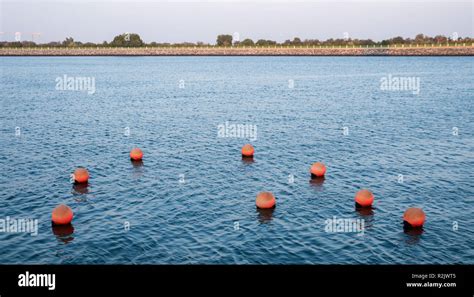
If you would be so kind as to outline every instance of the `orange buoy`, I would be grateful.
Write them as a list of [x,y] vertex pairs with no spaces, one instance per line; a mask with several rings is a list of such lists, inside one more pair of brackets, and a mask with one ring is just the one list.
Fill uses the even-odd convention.
[[74,179],[76,183],[84,183],[88,182],[89,176],[89,174],[86,168],[77,168],[74,172]]
[[142,160],[143,156],[143,153],[141,149],[139,148],[133,148],[130,153],[130,158],[135,161],[137,161]]
[[326,168],[324,164],[320,162],[315,162],[311,167],[310,171],[313,178],[316,177],[320,177],[324,176],[326,172]]
[[361,207],[370,207],[372,204],[374,200],[374,196],[372,192],[366,189],[361,189],[356,193],[355,198],[356,206]]
[[425,214],[421,208],[417,208],[413,207],[414,208],[408,208],[405,212],[403,216],[404,223],[405,227],[420,228],[422,227],[424,223],[426,218]]
[[52,220],[53,224],[57,225],[61,225],[70,224],[73,218],[73,212],[69,206],[62,204],[60,204],[53,210],[52,215]]
[[256,198],[256,204],[257,208],[263,209],[267,209],[274,208],[276,204],[276,201],[274,195],[270,192],[259,192]]
[[241,152],[243,157],[253,157],[254,153],[254,147],[250,144],[245,144],[242,148]]

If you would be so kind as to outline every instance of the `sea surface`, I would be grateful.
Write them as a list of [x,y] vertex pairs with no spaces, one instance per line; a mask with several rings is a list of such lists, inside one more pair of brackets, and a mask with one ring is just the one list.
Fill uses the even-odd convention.
[[[0,232],[0,263],[33,263],[214,264],[273,264],[379,264],[474,263],[474,57],[1,57],[0,162],[0,224],[22,219],[38,220],[38,232]],[[407,207],[421,207],[427,215],[423,231],[403,231],[402,216]],[[74,210],[73,226],[58,228],[51,225],[51,210],[63,202]],[[374,209],[361,211],[354,208],[354,195],[360,188],[369,188],[375,195]],[[95,83],[94,90],[70,90],[57,86],[63,76],[76,80],[86,77]],[[255,197],[261,191],[272,191],[278,201],[275,210],[260,211],[255,208]],[[88,167],[90,179],[88,186],[76,186],[70,182],[70,174],[79,166]],[[326,163],[327,172],[324,180],[310,180],[309,167],[317,160]],[[240,150],[245,143],[253,144],[256,152],[253,162],[242,160]],[[328,222],[357,222],[362,229],[328,229]],[[135,146],[144,151],[143,163],[131,163],[128,153]],[[398,90],[396,79],[411,79],[414,83]],[[247,133],[233,133],[232,125],[246,125]]]

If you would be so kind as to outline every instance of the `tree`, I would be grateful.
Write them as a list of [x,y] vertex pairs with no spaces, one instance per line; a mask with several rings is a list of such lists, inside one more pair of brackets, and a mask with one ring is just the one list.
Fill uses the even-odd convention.
[[71,37],[67,37],[62,43],[63,47],[64,46],[72,47],[75,46],[75,43],[73,38]]
[[438,43],[447,43],[448,40],[447,37],[446,37],[442,35],[438,35],[434,37],[435,42]]
[[416,35],[415,39],[415,43],[419,44],[423,44],[425,41],[425,36],[423,34],[419,34],[417,35]]
[[303,43],[306,45],[319,45],[320,43],[321,42],[317,39],[306,39]]
[[390,42],[390,44],[403,44],[405,43],[405,39],[404,41],[403,37],[399,36],[392,38]]
[[248,38],[246,39],[245,39],[239,43],[239,45],[246,46],[253,46],[255,45],[253,40]]
[[302,43],[301,39],[297,37],[295,37],[291,43],[293,44],[291,45],[301,45]]
[[334,40],[333,39],[333,44],[331,45],[341,46],[346,44],[348,40],[342,39],[343,38],[339,38]]
[[44,45],[47,45],[45,46],[52,47],[56,47],[61,45],[61,43],[59,42],[50,42]]
[[367,46],[368,45],[372,45],[376,44],[373,40],[369,39],[365,40],[359,40],[359,45]]
[[111,46],[122,47],[140,47],[144,45],[143,41],[142,40],[138,34],[132,33],[127,33],[115,36],[113,40],[110,44]]
[[276,41],[268,40],[261,39],[257,41],[256,45],[261,46],[268,46],[275,45],[276,43]]
[[218,46],[230,46],[232,45],[232,41],[233,39],[232,35],[218,35],[217,38],[216,42]]

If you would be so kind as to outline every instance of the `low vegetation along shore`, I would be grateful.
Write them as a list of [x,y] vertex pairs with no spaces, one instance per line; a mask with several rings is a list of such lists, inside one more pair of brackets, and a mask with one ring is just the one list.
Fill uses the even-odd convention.
[[347,47],[298,47],[293,47],[167,47],[147,47],[107,48],[103,47],[91,48],[0,48],[0,56],[474,56],[474,46],[449,46],[427,47],[367,47],[363,48]]
[[218,35],[215,45],[207,44],[202,42],[192,43],[187,42],[174,44],[153,42],[145,43],[138,34],[130,33],[118,35],[110,42],[105,41],[101,43],[79,42],[70,37],[61,42],[51,42],[44,44],[38,44],[32,41],[0,42],[0,56],[474,56],[474,42],[472,38],[447,37],[440,35],[433,37],[418,34],[414,39],[398,37],[376,42],[370,39],[365,40],[348,38],[338,39],[330,39],[323,41],[312,39],[302,40],[298,37],[281,43],[275,41],[261,39],[255,42],[248,38],[241,41],[234,40],[232,35]]

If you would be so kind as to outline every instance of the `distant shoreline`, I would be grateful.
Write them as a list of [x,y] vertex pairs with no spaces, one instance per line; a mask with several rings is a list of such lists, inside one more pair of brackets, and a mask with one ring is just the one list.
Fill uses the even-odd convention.
[[474,46],[469,46],[464,46],[406,47],[297,47],[147,47],[125,48],[114,48],[112,47],[104,48],[0,48],[0,56],[474,56]]

